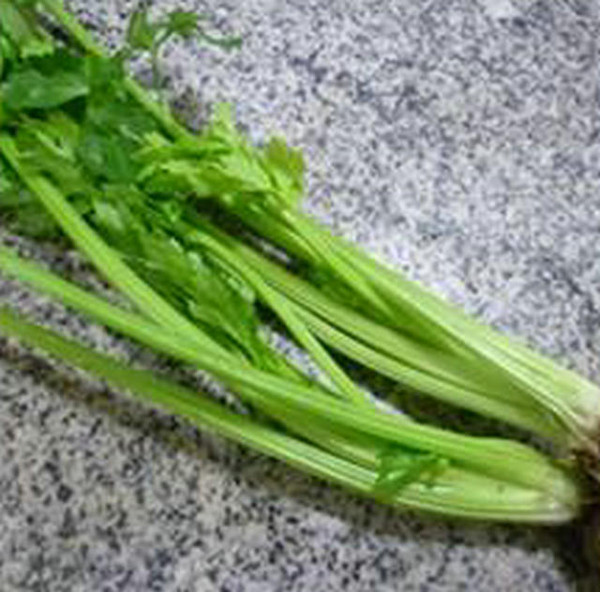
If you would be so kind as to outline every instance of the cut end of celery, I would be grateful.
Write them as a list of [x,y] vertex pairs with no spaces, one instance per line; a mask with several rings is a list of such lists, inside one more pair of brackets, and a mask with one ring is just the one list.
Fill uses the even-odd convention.
[[582,471],[591,481],[595,488],[600,489],[600,421],[594,417],[595,424],[592,430],[585,433],[585,439],[583,439],[573,447],[573,455],[579,467]]

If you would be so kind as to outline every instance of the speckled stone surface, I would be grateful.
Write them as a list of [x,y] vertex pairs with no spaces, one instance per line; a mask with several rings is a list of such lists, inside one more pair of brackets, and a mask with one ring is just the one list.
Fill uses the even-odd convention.
[[[176,6],[212,12],[216,28],[241,32],[246,40],[242,52],[227,54],[188,43],[172,45],[165,53],[164,70],[179,105],[225,99],[235,102],[239,120],[258,142],[276,131],[304,149],[308,161],[309,209],[336,229],[494,325],[525,339],[592,378],[600,379],[600,185],[599,24],[594,1],[467,0],[438,2],[403,0],[272,0],[166,1],[156,2],[157,11]],[[567,592],[578,588],[582,578],[573,529],[536,530],[518,527],[461,525],[396,513],[323,485],[276,463],[143,408],[97,384],[6,342],[0,342],[0,590],[8,592],[166,591],[170,592],[481,591]],[[0,298],[98,347],[139,361],[144,355],[110,335],[5,280],[0,280]],[[131,2],[77,0],[69,5],[107,41],[118,41]],[[56,254],[23,243],[23,249],[89,280],[75,258],[57,260]],[[199,121],[207,114],[204,107],[190,117]]]

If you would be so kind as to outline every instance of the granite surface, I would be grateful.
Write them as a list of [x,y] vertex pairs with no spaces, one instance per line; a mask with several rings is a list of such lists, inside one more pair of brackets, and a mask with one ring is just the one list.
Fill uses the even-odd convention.
[[[244,50],[230,55],[191,43],[174,44],[165,51],[163,68],[176,100],[199,123],[214,99],[235,102],[239,119],[257,141],[276,131],[304,149],[308,161],[309,209],[336,229],[499,328],[521,337],[593,379],[600,379],[600,133],[598,22],[595,1],[571,0],[455,0],[415,2],[411,0],[218,0],[207,2],[166,0],[154,3],[158,12],[176,6],[212,13],[215,28],[244,34]],[[224,591],[231,592],[417,591],[562,592],[578,589],[583,577],[575,530],[466,525],[396,513],[317,482],[283,466],[142,407],[96,383],[12,344],[0,341],[0,590],[8,592]],[[6,280],[0,280],[1,299],[105,350],[152,364],[145,354]],[[132,2],[79,0],[68,3],[106,42],[117,43]],[[52,251],[23,243],[23,248],[90,282],[75,257],[59,259]]]

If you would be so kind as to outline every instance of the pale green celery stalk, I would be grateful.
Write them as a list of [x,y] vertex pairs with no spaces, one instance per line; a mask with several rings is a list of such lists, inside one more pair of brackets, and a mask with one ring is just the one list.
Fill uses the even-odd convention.
[[506,422],[560,443],[564,443],[564,431],[551,414],[538,406],[533,405],[524,393],[491,372],[482,372],[477,365],[463,359],[455,360],[440,352],[429,349],[382,326],[333,301],[310,284],[287,272],[283,268],[242,243],[230,240],[226,243],[231,253],[236,253],[248,265],[255,268],[266,281],[290,299],[297,313],[317,336],[330,346],[351,358],[405,385],[444,401]]
[[4,308],[0,308],[0,333],[15,338],[32,347],[38,348],[62,361],[75,366],[106,381],[113,386],[133,393],[143,400],[180,416],[202,429],[207,429],[318,477],[345,487],[358,493],[398,507],[408,508],[452,517],[538,524],[559,524],[576,518],[581,503],[576,483],[565,475],[552,483],[552,488],[545,491],[538,491],[500,482],[468,471],[451,467],[438,477],[434,484],[412,482],[390,498],[379,498],[375,487],[377,473],[354,464],[272,428],[232,412],[190,390],[147,371],[132,369],[123,363],[67,339],[49,330],[29,323]]
[[[489,361],[516,381],[539,405],[555,414],[571,438],[571,444],[575,447],[590,447],[594,453],[598,453],[597,439],[600,428],[600,390],[598,386],[527,347],[480,323],[415,283],[408,280],[375,260],[348,242],[338,238],[335,247],[362,272],[386,298],[413,302],[419,307],[419,313],[427,316],[436,323],[463,340],[475,352]],[[315,228],[322,230],[317,223],[311,221]]]
[[[379,263],[359,248],[330,232],[308,216],[298,211],[292,212],[282,203],[280,212],[270,212],[260,204],[234,205],[225,198],[221,201],[251,228],[282,246],[289,252],[316,266],[325,264],[335,276],[340,277],[340,270],[351,269],[362,278],[361,285],[356,287],[356,292],[365,299],[369,296],[362,287],[367,280],[373,290],[398,311],[396,317],[386,318],[386,324],[401,331],[404,325],[415,336],[422,330],[432,343],[464,360],[470,359],[491,375],[503,374],[507,394],[516,389],[541,410],[551,413],[554,417],[551,423],[560,426],[559,430],[552,428],[559,436],[559,442],[569,441],[569,446],[600,456],[598,437],[600,430],[600,391],[597,386],[527,348],[507,338],[469,317],[418,285]],[[378,299],[373,299],[362,311],[377,321],[381,318],[381,308],[377,308]],[[548,431],[548,426],[540,424],[536,432]],[[354,290],[351,280],[346,279],[346,286]],[[322,245],[317,253],[313,245]],[[372,310],[379,310],[379,314],[373,314]]]
[[287,327],[292,335],[312,356],[314,360],[319,366],[331,379],[348,399],[359,406],[371,404],[367,395],[361,391],[339,366],[306,327],[295,311],[288,305],[287,301],[274,290],[252,269],[225,247],[207,234],[196,231],[187,235],[188,239],[212,252],[215,256],[241,276],[255,291],[258,295],[280,318]]
[[[502,376],[494,375],[493,369],[481,370],[478,364],[468,360],[453,358],[379,325],[349,309],[344,310],[340,305],[328,298],[309,284],[288,273],[252,249],[226,235],[205,221],[196,219],[192,225],[181,233],[184,240],[202,244],[218,252],[221,259],[226,260],[257,288],[267,303],[276,311],[292,332],[309,351],[314,352],[307,339],[299,339],[302,334],[294,330],[295,317],[302,316],[304,322],[324,341],[341,352],[391,378],[450,403],[499,419],[562,443],[563,431],[554,423],[551,415],[528,401],[523,392],[516,389]],[[368,347],[351,339],[297,306],[295,314],[289,310],[289,305],[265,291],[265,283],[274,286],[287,296],[297,299],[322,315],[326,320],[351,333],[358,339],[367,343]],[[325,363],[321,363],[322,368],[334,376]],[[382,350],[393,359],[383,356],[376,350]],[[204,232],[193,232],[201,225]],[[216,240],[211,239],[208,234],[216,236]]]
[[[534,432],[541,434],[553,431],[557,442],[600,458],[599,434],[600,430],[600,391],[597,386],[477,322],[419,286],[374,261],[370,256],[330,232],[308,217],[296,211],[294,218],[304,220],[300,226],[305,236],[321,233],[335,255],[326,262],[335,274],[337,265],[354,268],[355,272],[368,279],[380,295],[390,302],[395,302],[398,314],[396,319],[387,319],[388,326],[400,329],[405,321],[418,319],[435,331],[436,326],[441,338],[436,345],[462,361],[470,361],[480,366],[481,371],[497,378],[499,373],[504,376],[506,400],[509,404],[515,389],[542,413],[541,420]],[[260,234],[276,241],[288,251],[317,266],[322,265],[325,259],[322,252],[318,254],[303,247],[293,229],[257,208],[239,209],[233,210],[243,221]],[[361,311],[380,323],[380,315],[371,315],[368,306]],[[305,231],[309,225],[312,231]]]
[[[598,446],[596,442],[600,428],[600,392],[597,386],[527,348],[505,337],[471,318],[421,287],[379,263],[360,249],[339,237],[335,237],[326,229],[304,214],[296,212],[293,217],[303,222],[296,225],[304,236],[322,235],[336,256],[330,263],[334,268],[340,260],[344,265],[353,267],[364,278],[368,279],[381,296],[390,302],[397,302],[399,308],[406,310],[405,315],[423,319],[458,343],[462,343],[463,353],[472,353],[472,359],[480,363],[484,371],[500,370],[528,399],[535,402],[540,409],[546,410],[554,415],[554,424],[560,424],[559,434],[562,441],[569,440],[569,445],[598,454]],[[286,227],[280,223],[277,235],[285,240],[284,247],[319,266],[320,258],[307,251],[300,253],[297,248],[299,242],[285,239]],[[272,235],[271,226],[278,223],[256,216],[242,218],[251,226],[260,229],[265,220],[266,226],[262,230]],[[540,424],[539,432],[548,428]]]
[[[177,357],[177,348],[173,349],[168,346],[169,339],[175,340],[174,335],[162,340],[157,345],[151,337],[152,331],[163,334],[163,329],[149,325],[140,333],[133,330],[137,323],[147,323],[144,318],[136,314],[118,308],[30,262],[21,259],[9,249],[0,246],[0,268],[4,273],[17,277],[43,292],[59,300],[64,304],[125,335],[132,336],[147,345],[158,348],[163,352]],[[362,435],[351,430],[334,429],[317,421],[306,422],[304,416],[288,406],[283,407],[275,401],[267,400],[261,407],[264,412],[281,422],[294,432],[334,452],[365,466],[374,467],[378,464],[378,455],[385,443],[371,437]],[[225,350],[219,353],[226,364],[239,366],[241,361]],[[250,398],[244,394],[248,388],[237,384],[237,391],[245,398]],[[311,396],[312,391],[309,385],[305,385],[306,396]]]
[[[28,345],[39,348],[63,361],[70,363],[107,381],[114,386],[133,392],[169,411],[187,418],[201,427],[208,427],[236,441],[306,469],[316,469],[314,473],[327,479],[335,476],[337,464],[348,469],[347,474],[351,474],[353,469],[349,463],[265,425],[230,411],[218,403],[209,400],[203,395],[166,380],[147,371],[136,370],[107,356],[84,347],[44,328],[28,323],[5,308],[0,308],[0,333],[18,338]],[[313,459],[321,459],[315,463],[311,464]],[[357,475],[365,473],[358,469]]]
[[441,401],[454,405],[459,405],[464,408],[505,422],[516,427],[555,441],[563,443],[564,434],[552,424],[552,418],[546,418],[542,412],[517,403],[508,404],[496,399],[477,395],[466,389],[405,366],[352,338],[307,310],[294,305],[297,314],[316,335],[335,349],[351,359],[357,360],[365,366],[403,385],[412,387],[418,392],[424,392]]
[[383,325],[377,323],[339,302],[316,288],[310,283],[287,271],[280,265],[241,242],[229,240],[228,246],[261,274],[267,282],[296,303],[362,342],[396,360],[418,369],[427,374],[489,397],[497,397],[515,404],[522,403],[524,393],[505,381],[504,377],[482,369],[470,360],[459,359],[419,343]]
[[[590,448],[597,455],[596,434],[600,415],[598,389],[583,379],[569,373],[552,363],[486,329],[418,286],[408,281],[379,264],[361,251],[338,238],[334,239],[307,216],[302,227],[311,226],[317,236],[325,236],[329,246],[340,255],[344,253],[352,259],[345,262],[360,269],[362,287],[365,279],[389,302],[394,302],[403,313],[398,316],[404,321],[415,323],[431,337],[432,330],[439,344],[452,350],[458,348],[459,354],[471,356],[489,368],[499,369],[505,373],[508,379],[515,382],[529,397],[543,408],[551,411],[569,434],[574,447]],[[70,15],[63,11],[57,0],[43,0],[42,4],[87,52],[99,54],[103,53],[82,26]],[[162,123],[165,130],[175,138],[195,139],[190,133],[170,116],[166,117],[161,107],[157,113],[157,106],[143,89],[131,81],[127,85],[135,99]],[[297,255],[306,256],[305,246],[286,229],[265,218],[260,220],[260,229]],[[258,217],[249,216],[245,222],[256,228]],[[398,326],[397,319],[390,319],[393,326]],[[412,317],[412,322],[406,313],[407,309]],[[297,218],[301,215],[296,211],[293,216]],[[436,337],[435,327],[441,331]]]
[[[208,235],[214,236],[210,243],[222,243],[221,256],[247,275],[253,267],[259,276],[252,280],[258,286],[261,278],[292,300],[287,303],[312,331],[327,344],[355,360],[405,385],[445,401],[504,421],[559,442],[564,433],[547,412],[532,405],[521,390],[514,389],[514,396],[510,399],[511,387],[503,377],[500,381],[490,372],[481,372],[477,365],[467,361],[452,359],[445,354],[428,348],[379,325],[330,299],[311,285],[291,274],[256,251],[204,221],[195,219],[192,224],[180,232],[184,240],[208,244]],[[350,332],[356,339],[349,337],[345,332]]]
[[[333,235],[307,216],[297,213],[295,217],[304,219],[303,227],[306,234],[323,234],[335,255],[329,262],[333,268],[341,261],[345,265],[354,267],[357,273],[368,279],[381,296],[390,302],[396,302],[404,315],[423,319],[462,346],[462,353],[458,352],[458,358],[470,359],[481,365],[483,373],[488,370],[492,373],[502,372],[507,379],[506,384],[518,389],[530,401],[535,402],[538,409],[551,413],[553,418],[546,413],[535,432],[540,433],[552,429],[559,437],[557,442],[598,455],[597,439],[600,428],[600,392],[596,386],[482,325],[417,285],[386,269],[356,247]],[[321,262],[312,255],[311,259],[317,266]],[[310,233],[305,230],[311,226]],[[252,223],[258,225],[255,218]]]
[[[352,266],[342,266],[338,264],[335,269],[336,274],[341,281],[353,287],[354,290],[380,314],[385,318],[393,318],[395,312],[388,302],[387,302],[374,290],[372,286],[356,273]],[[281,210],[273,212],[275,217],[279,216],[283,224],[288,225],[297,232],[311,252],[313,257],[317,259],[322,258],[325,262],[330,260],[336,255],[331,249],[327,238],[316,233],[304,233],[296,229],[297,223],[294,214],[289,209]],[[273,209],[280,207],[279,203]]]
[[445,457],[459,465],[499,479],[544,491],[552,488],[553,481],[563,479],[563,470],[530,447],[510,440],[466,436],[439,428],[418,424],[401,416],[388,414],[374,408],[357,409],[354,405],[335,399],[319,390],[235,362],[221,355],[215,355],[213,348],[205,348],[178,335],[158,330],[156,324],[138,315],[121,310],[41,269],[33,263],[22,261],[4,248],[0,252],[0,269],[30,284],[34,287],[59,298],[70,307],[84,312],[107,326],[157,350],[207,371],[233,388],[251,403],[261,408],[277,404],[283,419],[287,409],[306,415],[306,425],[313,420],[333,429],[348,430],[417,450],[429,452]]

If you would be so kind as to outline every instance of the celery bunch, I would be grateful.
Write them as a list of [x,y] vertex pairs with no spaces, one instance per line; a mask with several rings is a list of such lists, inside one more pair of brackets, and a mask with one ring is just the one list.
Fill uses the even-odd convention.
[[[173,35],[216,40],[200,30],[195,16],[179,12],[156,24],[143,12],[137,13],[129,29],[129,45],[112,57],[96,45],[84,29],[53,0],[0,2],[0,213],[16,233],[71,242],[130,303],[130,308],[118,307],[5,248],[0,248],[0,271],[58,299],[73,309],[129,338],[190,365],[208,371],[247,404],[248,414],[238,413],[149,372],[128,369],[118,362],[34,325],[5,308],[0,310],[0,333],[17,338],[192,421],[319,476],[387,503],[450,516],[546,524],[569,521],[579,514],[585,496],[581,471],[597,474],[598,387],[475,321],[327,230],[301,211],[303,164],[301,155],[276,138],[263,147],[253,147],[235,126],[228,106],[217,106],[211,123],[197,135],[178,122],[165,105],[126,75],[125,58],[133,51],[148,51],[155,65],[160,47]],[[337,361],[334,350],[420,393],[519,427],[556,444],[561,459],[557,460],[510,439],[470,436],[419,423],[364,391]],[[282,355],[267,339],[261,309],[268,308],[313,362],[317,372],[309,373]],[[238,41],[215,40],[228,48]]]

